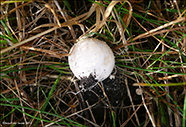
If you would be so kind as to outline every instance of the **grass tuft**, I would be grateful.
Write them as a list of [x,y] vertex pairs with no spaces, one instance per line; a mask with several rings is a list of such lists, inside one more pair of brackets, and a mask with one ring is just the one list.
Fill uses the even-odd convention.
[[[127,126],[186,126],[186,67],[186,19],[185,0],[169,1],[136,1],[130,0],[118,1],[102,0],[76,1],[59,0],[51,1],[42,1],[19,0],[15,1],[1,1],[0,12],[0,71],[0,103],[1,107],[0,116],[1,126],[15,126],[21,124],[24,126],[50,126],[54,125],[71,126]],[[114,53],[116,62],[116,75],[114,80],[107,79],[99,87],[102,92],[94,91],[97,86],[89,91],[92,95],[87,99],[86,93],[80,92],[81,98],[78,93],[77,85],[80,81],[74,77],[69,67],[68,62],[69,51],[74,44],[84,37],[90,37],[97,38],[104,41],[110,46]],[[83,100],[86,105],[82,106]],[[112,89],[108,93],[107,89]]]

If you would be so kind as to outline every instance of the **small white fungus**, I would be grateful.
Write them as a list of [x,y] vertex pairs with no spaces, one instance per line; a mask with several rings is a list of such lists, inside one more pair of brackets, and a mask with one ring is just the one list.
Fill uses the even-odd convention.
[[93,76],[95,80],[100,81],[102,81],[108,77],[111,73],[114,67],[115,63],[115,59],[112,51],[108,45],[104,42],[94,38],[84,38],[78,42],[71,48],[69,57],[68,58],[70,68],[75,76],[79,79],[86,78],[87,78],[91,75]]

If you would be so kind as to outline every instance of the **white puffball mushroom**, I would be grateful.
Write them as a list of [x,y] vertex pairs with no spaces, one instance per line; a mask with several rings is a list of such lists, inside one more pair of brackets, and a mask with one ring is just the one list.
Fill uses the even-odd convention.
[[114,55],[112,51],[108,45],[104,42],[94,38],[84,38],[79,41],[72,47],[70,51],[70,55],[68,56],[68,60],[70,68],[75,76],[79,79],[81,80],[83,78],[87,78],[91,75],[92,75],[94,79],[100,82],[107,78],[111,73],[113,69],[115,64],[115,60]]

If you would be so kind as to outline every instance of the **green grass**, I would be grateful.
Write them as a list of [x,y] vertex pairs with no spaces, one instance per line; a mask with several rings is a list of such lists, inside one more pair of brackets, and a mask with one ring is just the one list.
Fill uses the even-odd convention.
[[[51,43],[41,37],[38,37],[24,44],[24,46],[47,50],[66,54],[79,37],[84,34],[85,36],[98,38],[106,41],[113,51],[115,55],[116,65],[122,85],[126,83],[122,81],[127,77],[125,75],[130,76],[126,79],[137,84],[142,84],[143,92],[142,96],[144,97],[148,108],[155,119],[159,119],[165,125],[172,123],[175,125],[186,126],[185,120],[186,118],[186,94],[184,92],[186,83],[185,78],[186,74],[185,69],[186,64],[185,45],[184,43],[186,35],[183,29],[172,30],[172,28],[178,28],[186,24],[185,20],[178,22],[159,30],[155,29],[178,19],[179,11],[184,18],[185,10],[182,6],[182,1],[177,9],[174,4],[172,7],[161,5],[161,7],[153,1],[148,1],[132,3],[118,1],[107,18],[108,20],[97,31],[87,32],[93,30],[96,26],[90,29],[96,22],[96,15],[100,11],[96,10],[82,22],[78,22],[87,16],[76,19],[79,16],[89,11],[90,8],[93,3],[102,7],[100,20],[102,20],[105,11],[111,2],[108,0],[103,0],[103,2],[90,0],[83,3],[76,1],[65,1],[57,1],[65,13],[57,9],[54,3],[49,4],[54,10],[54,12],[48,8],[43,11],[45,2],[38,2],[34,3],[26,1],[22,2],[18,1],[1,2],[3,7],[1,11],[2,16],[0,20],[1,27],[0,42],[0,46],[1,50],[5,49],[19,43],[20,37],[23,37],[21,41],[24,41],[41,33],[51,28],[50,24],[57,24],[53,13],[57,14],[60,24],[66,21],[68,25],[61,27],[43,35],[42,36],[52,41]],[[74,92],[74,85],[72,81],[73,77],[68,64],[68,58],[65,56],[60,59],[43,52],[27,50],[21,46],[11,48],[11,50],[1,54],[0,63],[1,94],[0,104],[2,107],[0,121],[18,121],[16,114],[28,116],[27,121],[33,121],[32,126],[40,126],[51,123],[69,126],[86,126],[86,120],[79,120],[76,115],[69,118],[64,118],[81,110],[79,104],[78,97],[68,93],[70,91]],[[30,107],[25,103],[32,104],[20,96],[15,84],[21,85],[27,81],[32,83],[23,86],[23,90],[37,103],[36,107]],[[126,114],[120,114],[119,118],[112,111],[109,117],[114,127],[118,125],[117,120],[120,119],[121,125],[127,120],[125,119]],[[139,125],[136,121],[136,117],[132,117],[133,123],[129,120],[128,124],[132,126],[142,126],[146,124],[151,126],[153,121],[147,122],[142,119],[137,110],[136,114],[140,122]],[[119,105],[118,109],[122,112],[127,110],[128,116],[132,115],[135,110],[131,107],[136,106],[129,103],[124,106],[133,105],[124,111],[123,105]],[[130,13],[129,8],[131,4],[133,8],[129,26],[126,26],[126,20]],[[177,114],[181,123],[176,123],[170,120],[175,118]],[[15,7],[15,2],[19,2],[17,13]],[[58,44],[66,50],[58,48],[54,43]],[[77,38],[72,37],[73,30],[76,34]],[[126,43],[123,41],[122,34],[127,39]],[[71,20],[75,20],[69,25],[67,20]],[[136,105],[135,100],[136,95],[132,95],[133,100]],[[151,35],[146,32],[148,31],[154,30]],[[21,21],[21,27],[19,27],[17,21]],[[24,117],[20,117],[21,121],[25,122]],[[68,29],[70,25],[74,29]],[[161,33],[163,30],[167,30],[167,32]],[[148,112],[144,109],[144,115]],[[140,35],[144,36],[134,39]],[[147,33],[148,37],[142,34]],[[25,9],[29,6],[29,11]],[[176,90],[177,95],[173,95]],[[152,107],[148,103],[154,104]],[[48,25],[43,27],[44,23]],[[155,106],[157,109],[152,110]],[[157,126],[158,122],[154,121]],[[31,82],[34,78],[35,82]],[[84,29],[86,33],[81,30]],[[156,32],[156,35],[152,35]]]

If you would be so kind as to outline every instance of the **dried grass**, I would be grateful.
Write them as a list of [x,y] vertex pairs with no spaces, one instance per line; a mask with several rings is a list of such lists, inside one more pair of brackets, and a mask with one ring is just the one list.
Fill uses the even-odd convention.
[[[158,2],[152,1],[136,1],[132,0],[114,1],[110,2],[106,0],[101,1],[59,1],[56,0],[47,2],[43,1],[2,1],[0,9],[1,15],[0,35],[1,41],[1,98],[0,102],[1,106],[0,118],[2,126],[10,126],[10,124],[23,124],[26,126],[50,126],[54,125],[77,126],[160,126],[164,125],[169,126],[182,126],[186,125],[186,89],[185,85],[186,81],[186,43],[185,24],[186,18],[184,0]],[[91,104],[88,100],[84,100],[83,93],[76,94],[82,96],[76,96],[74,93],[78,92],[74,85],[79,82],[73,77],[68,65],[67,58],[69,50],[77,41],[85,36],[98,38],[107,42],[115,54],[118,80],[121,86],[126,88],[120,93],[122,98],[116,107],[112,105],[110,95],[106,93],[103,85],[97,84],[101,89],[104,96],[99,96],[95,91],[90,90],[98,99],[97,103]],[[103,120],[100,124],[93,109],[101,103],[105,106],[101,108],[104,113]],[[90,113],[89,119],[85,114]],[[138,93],[135,92],[137,86]],[[84,107],[80,106],[84,103]]]

